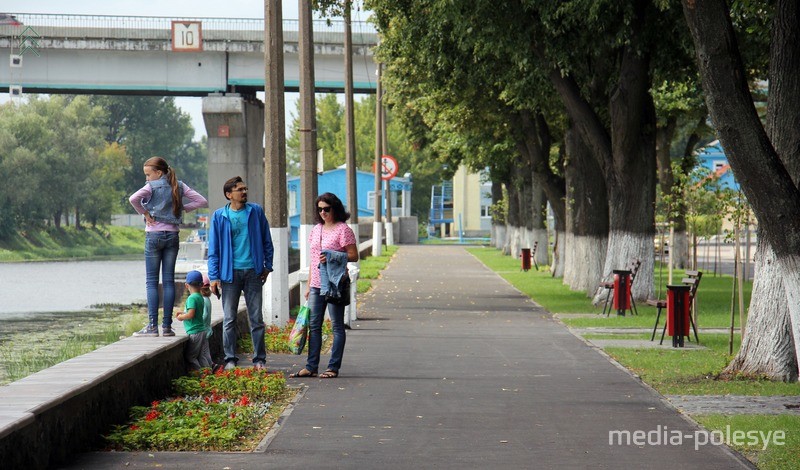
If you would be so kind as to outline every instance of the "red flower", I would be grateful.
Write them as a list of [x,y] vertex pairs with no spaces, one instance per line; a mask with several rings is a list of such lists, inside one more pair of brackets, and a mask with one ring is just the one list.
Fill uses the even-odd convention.
[[152,421],[158,418],[158,417],[160,413],[156,410],[151,410],[150,413],[149,411],[145,417],[146,422],[147,421]]
[[132,424],[129,429],[132,431],[135,431],[140,429],[140,427],[134,424]]
[[247,395],[243,395],[240,399],[237,404],[240,406],[248,406],[250,403],[250,401]]

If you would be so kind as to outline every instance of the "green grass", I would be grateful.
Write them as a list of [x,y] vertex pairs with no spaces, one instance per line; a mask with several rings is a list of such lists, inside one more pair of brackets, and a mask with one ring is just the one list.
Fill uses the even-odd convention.
[[14,262],[34,260],[38,261],[142,254],[144,244],[144,230],[140,228],[108,226],[95,228],[87,227],[81,230],[77,230],[73,227],[64,227],[60,229],[50,228],[39,230],[22,231],[10,239],[0,240],[0,262]]
[[[746,437],[748,432],[760,432],[758,443],[754,445],[750,439],[744,439],[740,433],[737,446],[732,437],[728,442],[731,447],[740,452],[756,463],[759,469],[773,470],[794,469],[798,468],[798,455],[800,455],[800,416],[792,415],[737,415],[733,416],[715,415],[695,416],[694,418],[709,431],[719,431],[729,436],[736,437],[733,433],[737,431],[744,432]],[[765,446],[763,436],[769,435],[774,436],[776,431],[783,431],[786,440],[781,446],[773,439],[766,440],[769,445]]]
[[[381,256],[370,256],[361,260],[359,267],[358,275],[359,283],[363,280],[377,279],[381,272],[389,262],[397,251],[397,245],[392,245],[390,246],[384,246],[381,252]],[[361,284],[359,284],[359,292],[361,292]]]
[[[800,395],[800,386],[796,383],[777,382],[759,378],[745,377],[723,380],[716,377],[729,362],[731,358],[728,354],[728,335],[720,334],[705,334],[700,337],[700,343],[708,349],[695,350],[636,348],[609,347],[604,350],[621,364],[638,375],[646,382],[665,395],[752,395],[757,396],[780,395]],[[738,336],[734,336],[734,351],[738,350],[740,343]]]
[[[586,339],[591,340],[595,339],[600,340],[649,340],[651,336],[651,333],[632,334],[600,334],[591,333],[587,334],[582,334],[581,336]],[[657,338],[659,337],[657,334]]]
[[[602,306],[593,306],[590,299],[585,293],[572,291],[564,285],[561,278],[553,278],[544,266],[539,271],[533,270],[526,272],[520,270],[519,260],[502,254],[500,250],[493,248],[471,248],[467,250],[491,269],[495,271],[517,288],[552,313],[602,313]],[[697,293],[698,328],[726,328],[730,326],[730,303],[733,278],[729,276],[709,276],[704,274]],[[639,315],[618,316],[613,312],[608,317],[601,315],[589,318],[583,317],[578,318],[560,317],[564,323],[575,328],[599,327],[618,328],[653,328],[657,312],[656,308],[640,302],[636,305]],[[752,283],[747,281],[744,285],[745,299],[745,306],[749,305]],[[684,274],[684,270],[675,270],[674,278],[680,279]],[[739,324],[738,309],[735,316],[735,329]],[[662,312],[661,325],[666,312]],[[658,283],[658,271],[654,276]]]

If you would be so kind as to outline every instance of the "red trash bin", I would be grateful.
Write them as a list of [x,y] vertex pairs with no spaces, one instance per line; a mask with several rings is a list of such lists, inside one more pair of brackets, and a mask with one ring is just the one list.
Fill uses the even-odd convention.
[[690,336],[690,286],[684,285],[667,285],[667,333],[672,337],[673,347],[684,347],[684,337]]
[[527,271],[531,269],[531,248],[522,248],[520,255],[522,262],[521,270]]
[[614,276],[614,301],[613,306],[617,311],[618,315],[625,316],[625,310],[631,310],[631,270],[613,270]]

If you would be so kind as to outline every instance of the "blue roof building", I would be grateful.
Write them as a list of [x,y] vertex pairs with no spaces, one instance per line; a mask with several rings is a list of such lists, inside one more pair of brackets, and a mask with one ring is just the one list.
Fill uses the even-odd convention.
[[[410,208],[412,183],[410,173],[405,177],[395,177],[389,180],[389,192],[392,203],[392,217],[410,216]],[[357,213],[359,218],[366,217],[370,218],[374,217],[374,192],[375,184],[374,173],[357,170],[356,175],[358,209]],[[287,201],[292,248],[298,248],[301,203],[300,190],[301,182],[299,176],[287,178],[288,201]],[[318,188],[319,194],[330,192],[338,196],[344,204],[346,209],[352,214],[353,210],[347,206],[347,176],[345,167],[340,167],[333,170],[326,171],[318,175]],[[385,197],[381,208],[386,208]]]
[[720,142],[717,140],[710,143],[704,148],[698,151],[698,158],[700,165],[708,170],[719,178],[720,184],[724,188],[728,188],[738,192],[739,184],[735,179],[726,156]]

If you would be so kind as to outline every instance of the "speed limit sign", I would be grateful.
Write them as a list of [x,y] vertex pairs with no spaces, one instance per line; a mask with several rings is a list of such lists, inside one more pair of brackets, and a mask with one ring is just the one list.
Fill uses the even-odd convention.
[[396,176],[397,176],[399,167],[397,160],[393,157],[388,155],[383,155],[381,158],[381,180],[389,180]]

